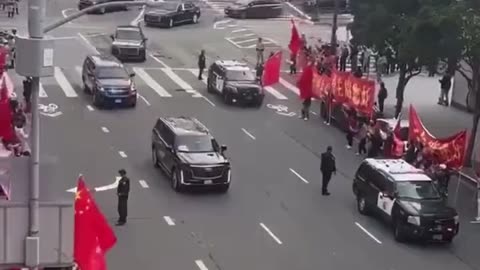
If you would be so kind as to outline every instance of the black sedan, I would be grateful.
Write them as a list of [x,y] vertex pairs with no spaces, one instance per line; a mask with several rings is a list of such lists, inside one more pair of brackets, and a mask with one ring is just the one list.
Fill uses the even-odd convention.
[[239,18],[243,19],[252,18],[272,18],[281,16],[283,12],[283,3],[277,0],[259,0],[261,1],[253,0],[241,0],[228,7],[224,10],[226,16],[233,18]]
[[[92,6],[101,4],[108,3],[123,1],[135,1],[133,0],[80,0],[78,3],[78,9],[81,10]],[[128,7],[124,5],[116,5],[118,6],[105,7],[93,10],[93,11],[87,13],[93,14],[92,13],[102,14],[113,11],[122,10],[128,10]]]
[[153,4],[149,7],[144,16],[145,25],[150,26],[161,26],[170,28],[176,25],[187,23],[197,23],[201,15],[200,8],[191,3],[162,2]]

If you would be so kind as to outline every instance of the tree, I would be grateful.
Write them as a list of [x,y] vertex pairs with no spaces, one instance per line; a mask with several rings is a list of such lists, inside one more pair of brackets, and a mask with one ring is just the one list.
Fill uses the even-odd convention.
[[354,20],[351,27],[354,44],[372,47],[383,53],[388,46],[396,53],[396,58],[399,69],[399,77],[396,89],[396,117],[400,114],[403,105],[405,88],[411,78],[419,74],[422,66],[435,66],[440,56],[447,55],[445,47],[437,46],[444,36],[440,27],[444,22],[437,17],[437,9],[450,5],[453,0],[357,0],[351,3]]

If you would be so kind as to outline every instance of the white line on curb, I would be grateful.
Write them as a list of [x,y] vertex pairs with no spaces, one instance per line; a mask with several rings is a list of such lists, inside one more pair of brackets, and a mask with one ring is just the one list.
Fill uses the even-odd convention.
[[202,95],[201,98],[202,98],[206,101],[211,105],[214,107],[216,107],[216,105],[210,100],[206,97]]
[[268,227],[262,223],[260,223],[260,226],[275,240],[280,246],[282,243],[278,237],[274,235]]
[[96,48],[83,34],[79,33],[78,34],[78,35],[85,43],[90,50],[96,54],[100,54]]
[[304,178],[298,173],[294,170],[291,168],[288,169],[301,180],[305,183],[309,184],[308,183],[310,182],[308,181]]
[[195,262],[199,269],[202,270],[208,270],[208,269],[205,265],[202,260],[196,260]]
[[251,139],[256,140],[255,136],[253,136],[250,132],[249,133],[246,129],[242,128],[241,129],[245,134],[251,138]]
[[120,151],[118,152],[121,157],[123,158],[127,158],[127,154],[123,151]]
[[166,223],[170,226],[175,226],[175,224],[172,218],[168,216],[164,216],[164,219]]
[[139,184],[143,187],[141,188],[149,188],[149,187],[146,181],[144,180],[139,180]]
[[381,244],[383,243],[379,240],[372,234],[370,232],[357,222],[355,222],[355,225],[358,227],[371,238],[376,242],[379,244]]
[[109,132],[108,128],[104,127],[101,127],[102,131],[105,133],[109,133]]

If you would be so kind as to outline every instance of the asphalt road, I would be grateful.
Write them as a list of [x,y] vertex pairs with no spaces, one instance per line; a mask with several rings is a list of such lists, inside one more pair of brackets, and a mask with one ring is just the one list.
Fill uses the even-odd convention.
[[[65,191],[74,186],[78,175],[82,173],[91,187],[105,186],[114,182],[118,168],[125,168],[132,182],[128,225],[115,228],[119,241],[107,257],[110,269],[235,270],[246,269],[298,270],[329,269],[391,270],[410,269],[464,270],[480,268],[468,261],[464,261],[451,251],[456,246],[434,245],[397,244],[393,239],[391,231],[382,223],[357,213],[351,186],[353,175],[361,159],[344,148],[344,135],[337,130],[327,126],[315,116],[307,122],[298,119],[296,114],[300,106],[294,87],[294,79],[287,74],[282,74],[283,83],[275,86],[267,94],[264,106],[259,109],[225,106],[218,97],[207,94],[205,84],[194,76],[198,51],[205,48],[209,63],[215,59],[236,59],[253,63],[254,51],[250,48],[242,48],[225,39],[235,30],[242,29],[253,37],[264,22],[257,21],[239,22],[233,20],[225,23],[236,29],[214,29],[215,23],[225,20],[218,12],[221,2],[202,2],[203,11],[200,23],[169,29],[144,28],[149,44],[149,56],[147,62],[127,64],[138,74],[135,78],[141,99],[135,109],[100,110],[93,107],[89,98],[83,94],[79,69],[86,54],[104,52],[109,46],[109,35],[116,25],[138,22],[139,9],[102,15],[89,15],[50,34],[59,39],[56,49],[57,71],[55,78],[42,79],[44,93],[40,103],[44,105],[55,104],[61,116],[42,116],[41,159],[42,194],[63,197],[72,195]],[[194,116],[207,125],[219,142],[228,146],[228,153],[233,165],[233,183],[228,194],[196,192],[178,194],[171,189],[165,176],[151,165],[150,134],[155,121],[159,116]],[[320,197],[319,155],[329,145],[333,145],[339,171],[332,181],[330,197]],[[116,201],[114,189],[95,193],[96,200],[113,225],[116,218]],[[51,18],[59,18],[75,9],[74,1],[54,1],[49,4]],[[282,35],[272,36],[272,50],[278,49],[289,32],[288,27]],[[291,116],[280,115],[275,109],[282,104]],[[168,93],[154,91],[161,85]],[[12,74],[17,85],[22,81]],[[287,26],[288,20],[279,22]]]

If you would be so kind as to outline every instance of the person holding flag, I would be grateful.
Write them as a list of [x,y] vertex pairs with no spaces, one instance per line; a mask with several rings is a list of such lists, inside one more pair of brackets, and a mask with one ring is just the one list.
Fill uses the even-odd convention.
[[290,51],[290,74],[296,74],[297,69],[296,67],[297,63],[297,59],[298,53],[302,46],[302,41],[299,34],[294,21],[292,18],[291,22],[292,26],[291,33],[291,37],[290,42],[288,46]]
[[297,82],[297,87],[299,88],[300,92],[300,97],[303,101],[303,105],[300,118],[303,118],[306,122],[309,118],[309,114],[313,93],[312,88],[313,90],[313,72],[315,72],[315,69],[312,63],[309,63],[304,69],[302,74]]

